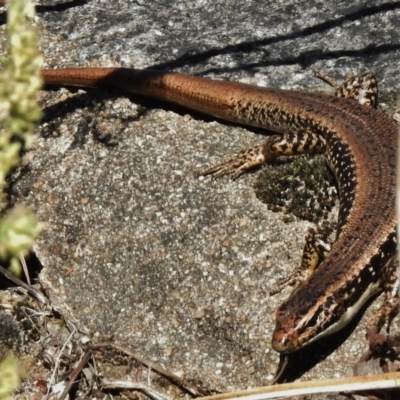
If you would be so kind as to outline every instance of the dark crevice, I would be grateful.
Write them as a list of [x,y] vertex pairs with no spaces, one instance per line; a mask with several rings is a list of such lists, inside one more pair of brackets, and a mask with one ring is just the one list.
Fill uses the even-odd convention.
[[[25,258],[30,279],[32,284],[36,282],[41,271],[43,267],[39,260],[33,252],[30,252]],[[11,287],[16,287],[17,285],[13,282],[5,277],[4,275],[0,273],[0,290],[4,290]],[[20,278],[23,282],[27,283],[26,278],[22,271]],[[9,264],[2,263],[3,268],[7,268]]]
[[39,14],[49,12],[60,12],[65,11],[72,8],[82,6],[87,4],[89,0],[72,0],[70,1],[69,1],[52,5],[43,5],[37,4],[36,7],[36,12]]

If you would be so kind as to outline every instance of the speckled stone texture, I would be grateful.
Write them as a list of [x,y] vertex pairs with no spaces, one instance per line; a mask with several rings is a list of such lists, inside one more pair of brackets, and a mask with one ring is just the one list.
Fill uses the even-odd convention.
[[[267,288],[298,265],[308,223],[297,220],[285,224],[283,214],[273,212],[257,199],[252,188],[253,173],[233,182],[226,178],[213,181],[195,176],[199,169],[261,141],[262,132],[237,127],[161,103],[116,93],[61,90],[42,94],[41,101],[46,116],[32,148],[24,157],[25,168],[14,186],[14,197],[31,206],[46,226],[34,249],[44,267],[39,278],[55,309],[81,331],[98,340],[111,337],[140,355],[190,379],[198,379],[209,389],[224,390],[270,384],[280,357],[270,347],[275,308],[290,294],[290,289],[270,298]],[[308,90],[330,90],[312,75],[311,68],[321,68],[340,80],[349,72],[375,71],[381,83],[381,104],[386,107],[395,106],[400,83],[398,79],[400,47],[400,4],[380,1],[269,1],[243,0],[218,2],[213,0],[169,1],[95,0],[60,10],[47,8],[38,15],[37,22],[43,37],[42,44],[46,67],[107,66],[125,66],[162,68],[219,79],[227,79],[268,86]],[[361,323],[344,335],[328,340],[300,356],[293,375],[305,379],[343,376],[365,351],[364,327]]]

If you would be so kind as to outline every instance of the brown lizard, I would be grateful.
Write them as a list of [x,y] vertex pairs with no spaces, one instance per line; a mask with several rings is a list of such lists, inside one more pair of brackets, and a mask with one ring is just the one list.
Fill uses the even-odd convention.
[[339,330],[350,321],[369,297],[387,287],[396,251],[395,183],[398,125],[382,111],[360,104],[356,100],[319,94],[257,87],[240,83],[213,80],[176,73],[118,68],[75,69],[43,70],[42,76],[46,84],[112,89],[139,94],[173,103],[225,120],[260,127],[280,133],[269,137],[264,144],[241,152],[238,156],[200,171],[202,175],[212,174],[216,177],[231,173],[235,179],[247,170],[279,156],[309,153],[323,153],[336,177],[341,198],[337,235],[329,253],[315,242],[311,244],[305,254],[308,259],[308,271],[303,282],[299,283],[291,295],[277,310],[272,345],[275,350],[285,353],[293,351],[321,337]]

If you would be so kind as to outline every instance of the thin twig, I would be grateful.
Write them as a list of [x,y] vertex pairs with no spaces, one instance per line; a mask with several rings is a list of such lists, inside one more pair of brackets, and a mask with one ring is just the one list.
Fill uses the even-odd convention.
[[0,273],[1,273],[7,278],[13,282],[17,285],[25,289],[31,295],[37,300],[42,303],[47,305],[47,301],[45,297],[38,291],[31,286],[28,285],[24,282],[11,273],[6,269],[0,266]]
[[128,380],[111,380],[103,379],[102,384],[103,382],[103,389],[134,389],[143,391],[147,395],[154,400],[170,400],[171,398],[160,393],[152,389],[147,385],[141,383],[135,382]]
[[186,380],[166,370],[160,366],[152,362],[146,360],[140,357],[128,350],[116,344],[112,343],[101,343],[99,344],[87,346],[91,349],[97,349],[109,347],[121,352],[133,358],[150,369],[150,368],[154,370],[160,374],[167,377],[175,382],[193,395],[197,396],[201,395],[206,396],[208,393],[204,390],[200,388],[196,387]]
[[49,397],[49,393],[53,383],[53,381],[55,377],[56,372],[60,363],[60,360],[62,356],[64,350],[68,343],[76,332],[75,328],[71,333],[67,339],[64,343],[62,347],[59,352],[54,368],[51,378],[48,384],[48,389],[46,394],[45,399],[48,399]]
[[279,365],[274,378],[273,379],[272,384],[276,384],[284,372],[288,365],[289,361],[289,359],[287,355],[281,355],[281,357]]
[[285,398],[304,395],[337,392],[353,392],[370,390],[400,388],[400,372],[393,373],[386,373],[369,376],[361,376],[301,382],[296,382],[285,384],[262,387],[247,390],[202,397],[201,400],[261,400],[275,398]]
[[67,396],[79,374],[80,374],[84,366],[85,366],[92,354],[91,351],[87,351],[82,358],[78,365],[75,369],[70,377],[69,381],[59,399],[60,400],[64,400],[66,396]]
[[19,257],[25,277],[26,277],[27,283],[30,287],[31,285],[31,283],[29,273],[26,262],[25,258],[22,253],[19,256]]

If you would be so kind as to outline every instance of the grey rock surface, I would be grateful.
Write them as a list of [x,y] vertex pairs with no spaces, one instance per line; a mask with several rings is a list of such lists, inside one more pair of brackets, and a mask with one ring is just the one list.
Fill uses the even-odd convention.
[[[301,220],[285,224],[281,214],[272,212],[256,198],[251,185],[254,174],[233,182],[226,178],[213,181],[196,177],[197,170],[263,140],[259,134],[149,100],[132,98],[120,93],[61,91],[44,93],[41,100],[45,113],[45,118],[32,148],[24,157],[25,168],[14,188],[14,196],[32,207],[46,226],[34,249],[43,266],[40,280],[55,308],[80,331],[98,340],[110,337],[144,357],[188,378],[202,381],[207,388],[218,390],[251,387],[270,383],[280,358],[270,347],[275,308],[290,294],[290,289],[270,298],[267,288],[298,265],[307,224]],[[176,1],[110,1],[94,0],[78,6],[39,14],[37,22],[42,33],[42,47],[47,67],[105,66],[156,67],[219,79],[226,79],[268,86],[308,90],[330,90],[312,75],[311,68],[321,68],[340,80],[349,72],[375,71],[381,83],[383,106],[395,106],[400,83],[398,79],[400,56],[400,2],[366,1],[266,1],[243,0],[218,2],[206,0]],[[303,379],[343,376],[366,350],[365,331],[362,322],[334,353],[326,342],[314,351],[323,354],[322,361],[304,369]],[[303,359],[295,368],[305,368]]]

